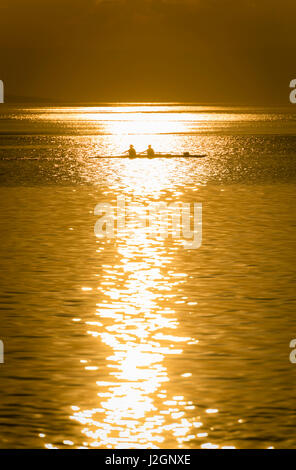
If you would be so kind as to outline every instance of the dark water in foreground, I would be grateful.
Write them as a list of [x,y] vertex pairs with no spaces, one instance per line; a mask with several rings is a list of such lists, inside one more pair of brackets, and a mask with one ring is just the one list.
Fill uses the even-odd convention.
[[[212,448],[230,446],[238,448],[295,447],[296,401],[295,397],[296,367],[289,362],[289,342],[296,337],[295,296],[295,238],[296,126],[295,115],[279,110],[193,108],[189,107],[27,108],[4,106],[0,122],[1,272],[1,313],[0,336],[5,346],[5,363],[0,365],[0,447],[189,448]],[[147,205],[152,201],[203,203],[203,244],[198,250],[185,250],[182,240],[151,238],[138,227],[123,237],[109,240],[94,237],[95,205],[101,202],[116,204],[117,195],[124,195],[127,201]],[[96,160],[89,157],[122,153],[131,142],[140,151],[151,143],[160,152],[208,153],[206,160]]]

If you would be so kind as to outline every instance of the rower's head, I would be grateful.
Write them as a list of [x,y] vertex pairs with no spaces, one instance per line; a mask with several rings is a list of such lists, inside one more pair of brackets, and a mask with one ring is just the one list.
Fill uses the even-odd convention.
[[151,145],[148,145],[148,148],[151,149]]
[[132,145],[130,145],[130,148],[134,148],[134,146]]

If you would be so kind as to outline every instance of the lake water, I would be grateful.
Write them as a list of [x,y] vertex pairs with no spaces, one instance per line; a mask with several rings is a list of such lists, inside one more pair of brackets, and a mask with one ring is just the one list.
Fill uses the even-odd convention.
[[[296,447],[296,366],[289,362],[290,341],[296,337],[295,295],[296,263],[295,221],[296,145],[296,115],[285,109],[233,108],[168,105],[118,105],[94,107],[29,107],[1,105],[0,133],[1,261],[0,282],[1,317],[0,336],[5,348],[5,363],[0,365],[0,448],[78,448],[239,448]],[[203,208],[202,247],[187,251],[183,239],[151,237],[141,227],[133,226],[124,236],[111,239],[96,237],[94,207],[101,202],[116,205],[117,196],[124,196],[127,202],[147,206],[154,201],[201,203]],[[159,152],[208,154],[206,159],[95,159],[91,157],[121,154],[132,143],[140,152],[150,144]]]

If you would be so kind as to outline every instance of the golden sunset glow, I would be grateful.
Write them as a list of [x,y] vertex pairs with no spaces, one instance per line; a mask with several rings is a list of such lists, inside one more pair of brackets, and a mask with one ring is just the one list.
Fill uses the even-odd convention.
[[[168,432],[179,445],[195,437],[195,406],[183,396],[172,397],[166,387],[170,379],[165,360],[169,356],[181,356],[183,351],[182,344],[199,342],[196,338],[182,337],[178,334],[179,323],[174,310],[169,305],[159,309],[159,302],[171,304],[175,290],[183,281],[183,273],[176,273],[171,265],[170,256],[166,255],[163,247],[149,239],[144,229],[132,227],[124,239],[118,241],[117,250],[119,259],[117,264],[104,269],[98,289],[105,300],[98,304],[95,314],[100,323],[94,322],[88,333],[108,346],[111,354],[107,358],[107,367],[110,371],[107,379],[97,381],[98,391],[98,407],[93,410],[78,410],[70,417],[83,425],[81,431],[85,438],[88,447],[127,448],[159,448]],[[137,166],[126,167],[126,173],[120,178],[128,193],[134,196],[157,195],[156,185],[159,189],[160,180],[147,179],[147,174],[139,171]],[[167,168],[159,166],[157,170],[162,182],[167,180]],[[145,180],[151,183],[148,187],[144,184]],[[155,188],[151,184],[154,180]]]

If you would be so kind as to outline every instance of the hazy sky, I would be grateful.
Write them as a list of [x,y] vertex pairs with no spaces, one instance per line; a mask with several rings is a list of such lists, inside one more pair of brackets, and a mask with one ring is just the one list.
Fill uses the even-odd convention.
[[292,78],[296,78],[295,40],[296,20],[296,0],[74,0],[0,0],[0,78],[4,81],[7,93],[11,95],[28,96],[70,101],[182,101],[266,104],[280,103],[288,105],[289,83]]

